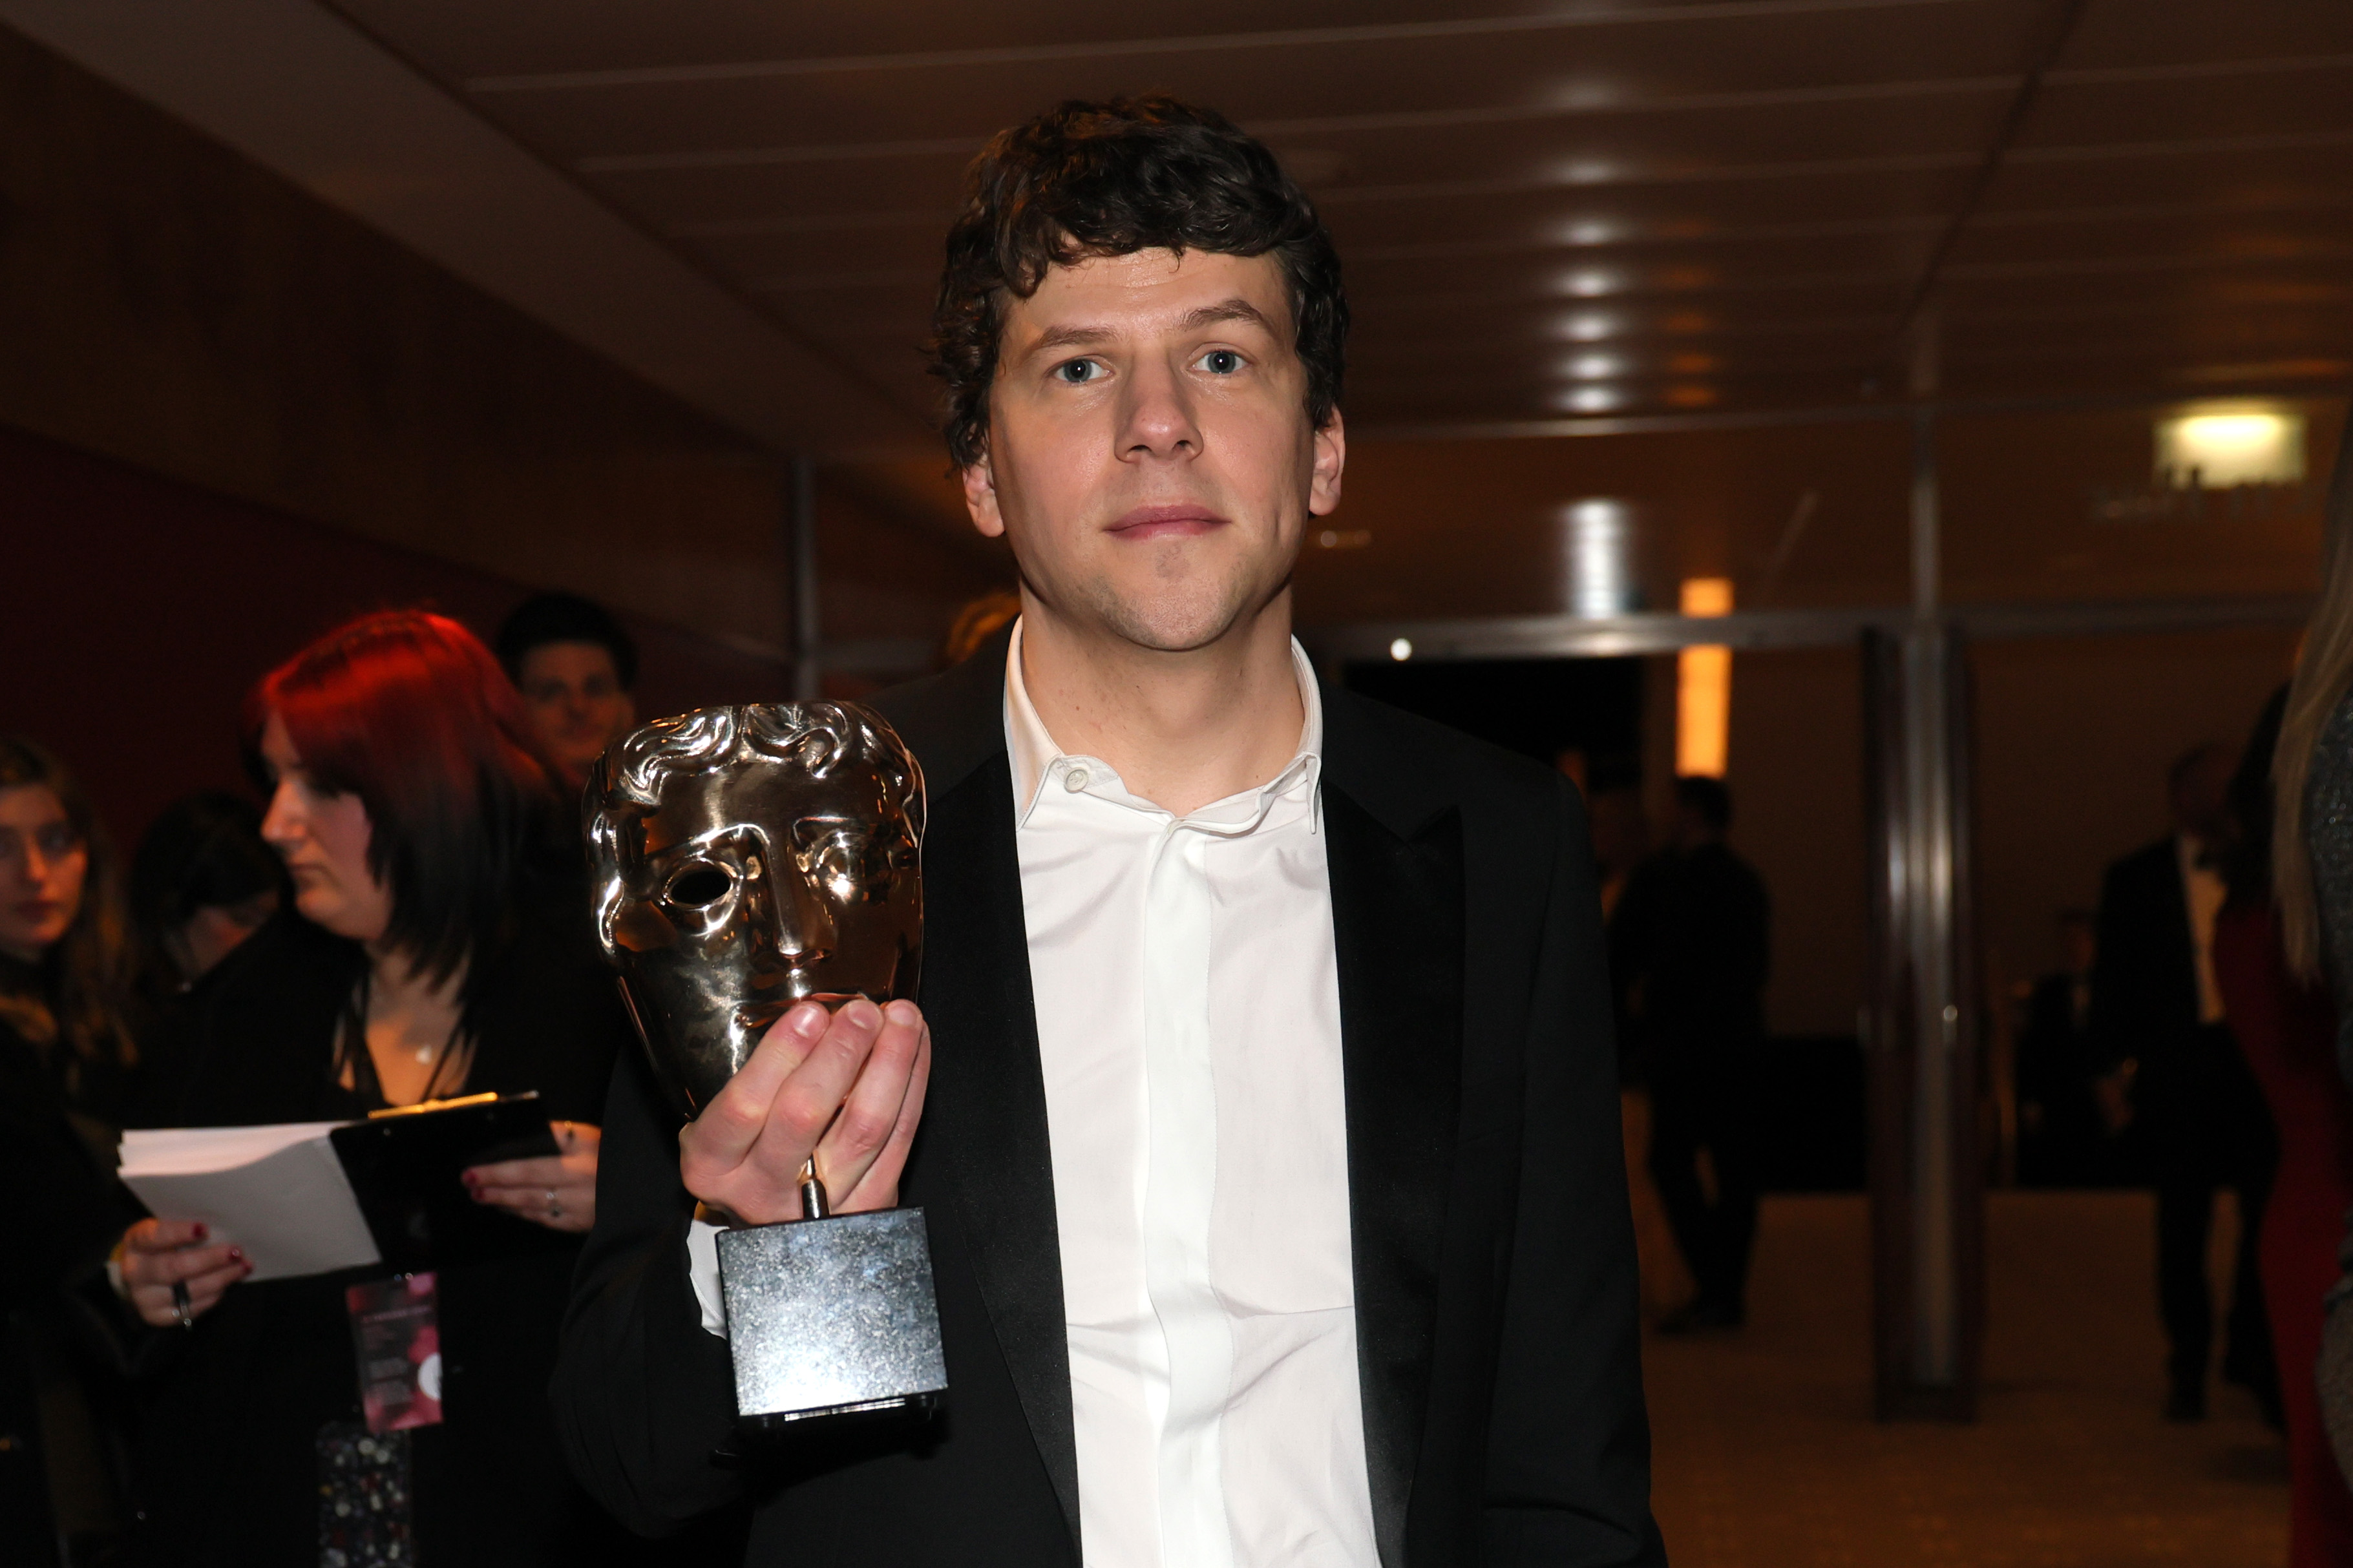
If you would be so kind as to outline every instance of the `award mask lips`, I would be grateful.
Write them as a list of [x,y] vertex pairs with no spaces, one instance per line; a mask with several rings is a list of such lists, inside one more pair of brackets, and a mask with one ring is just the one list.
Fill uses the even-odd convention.
[[710,708],[651,722],[617,742],[594,770],[585,802],[598,942],[616,968],[658,1074],[691,1115],[744,1064],[776,1016],[805,996],[835,1003],[860,994],[880,1002],[913,994],[922,942],[920,847],[924,816],[920,769],[881,718],[853,704],[809,703]]

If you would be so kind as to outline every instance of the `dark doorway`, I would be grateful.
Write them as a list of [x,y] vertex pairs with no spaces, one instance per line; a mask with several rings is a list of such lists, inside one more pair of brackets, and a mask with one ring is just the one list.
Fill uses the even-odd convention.
[[1345,670],[1347,687],[1550,765],[1566,750],[1583,752],[1591,784],[1631,784],[1640,781],[1644,660],[1633,658],[1351,664]]

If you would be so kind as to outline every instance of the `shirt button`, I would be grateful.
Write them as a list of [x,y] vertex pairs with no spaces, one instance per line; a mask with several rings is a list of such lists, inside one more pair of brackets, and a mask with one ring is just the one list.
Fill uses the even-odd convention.
[[1090,774],[1087,769],[1081,767],[1069,769],[1064,775],[1063,781],[1065,789],[1072,794],[1084,790],[1090,781]]

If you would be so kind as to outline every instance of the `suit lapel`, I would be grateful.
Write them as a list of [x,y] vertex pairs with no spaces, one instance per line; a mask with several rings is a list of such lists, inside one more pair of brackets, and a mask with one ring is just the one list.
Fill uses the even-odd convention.
[[1446,806],[1401,837],[1335,784],[1326,773],[1324,797],[1341,1017],[1356,1310],[1366,1447],[1377,1542],[1384,1568],[1403,1564],[1407,1510],[1427,1405],[1444,1215],[1459,1103],[1463,1008],[1463,863],[1460,808]]
[[1036,1031],[1008,761],[1000,751],[931,802],[925,852],[926,946],[922,997],[935,1029],[933,1079],[925,1113],[934,1158],[945,1161],[956,1222],[966,1237],[988,1316],[1076,1545],[1079,1530],[1077,1464],[1048,1118]]

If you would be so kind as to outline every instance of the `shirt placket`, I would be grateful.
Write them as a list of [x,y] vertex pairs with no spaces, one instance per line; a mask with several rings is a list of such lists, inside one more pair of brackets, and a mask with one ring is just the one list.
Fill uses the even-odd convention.
[[1147,1149],[1143,1224],[1146,1291],[1165,1345],[1166,1381],[1159,1424],[1158,1470],[1163,1560],[1166,1564],[1221,1568],[1232,1561],[1223,1489],[1221,1416],[1231,1383],[1231,1331],[1209,1276],[1209,1236],[1217,1174],[1218,1134],[1208,1026],[1212,905],[1208,874],[1213,836],[1172,819],[1148,847],[1143,1024],[1147,1089]]

